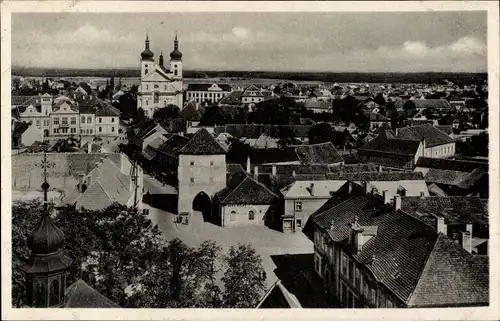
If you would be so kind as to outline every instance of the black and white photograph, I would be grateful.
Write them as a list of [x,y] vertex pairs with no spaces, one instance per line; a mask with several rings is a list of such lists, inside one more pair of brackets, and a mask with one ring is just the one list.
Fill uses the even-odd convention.
[[[450,318],[497,318],[498,276],[498,56],[498,2],[470,2],[467,8],[444,3],[431,10],[405,10],[388,3],[364,3],[374,9],[359,11],[352,2],[343,11],[332,2],[324,11],[319,3],[299,3],[301,10],[282,2],[222,2],[194,4],[169,2],[31,3],[32,7],[8,1],[2,3],[2,46],[2,66],[2,135],[2,204],[2,246],[3,268],[2,304],[15,319],[18,312],[34,320],[47,312],[68,311],[65,318],[75,318],[70,309],[120,309],[105,318],[124,316],[152,319],[134,309],[216,309],[222,311],[248,309],[248,318],[279,309],[299,311],[324,311],[322,319],[357,309],[358,318],[371,311],[459,308]],[[30,309],[49,308],[33,314]]]

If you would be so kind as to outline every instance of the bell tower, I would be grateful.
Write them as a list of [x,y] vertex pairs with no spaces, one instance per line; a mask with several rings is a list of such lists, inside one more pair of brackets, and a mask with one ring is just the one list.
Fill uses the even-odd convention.
[[150,49],[150,42],[148,36],[148,34],[146,34],[145,47],[144,51],[141,54],[141,78],[145,76],[145,75],[149,73],[149,71],[154,70],[154,54]]
[[170,70],[173,74],[174,79],[182,79],[182,54],[179,50],[179,43],[178,39],[177,34],[176,34],[174,42],[174,49],[170,54],[171,59],[170,60]]
[[31,252],[29,258],[22,267],[26,277],[26,306],[36,308],[62,307],[64,304],[66,284],[66,272],[72,263],[72,259],[65,255],[63,248],[65,242],[65,238],[63,232],[55,226],[50,217],[48,208],[47,193],[50,186],[47,181],[47,168],[53,166],[47,162],[46,152],[44,155],[44,159],[41,165],[44,170],[44,181],[41,186],[44,192],[43,214],[41,220],[40,227],[31,234],[28,238],[28,246]]

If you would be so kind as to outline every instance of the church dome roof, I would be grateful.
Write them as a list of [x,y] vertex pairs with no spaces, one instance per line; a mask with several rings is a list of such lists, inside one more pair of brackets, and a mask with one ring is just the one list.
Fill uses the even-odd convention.
[[182,58],[182,54],[176,47],[170,54],[171,59],[178,60],[180,60]]
[[34,254],[41,254],[43,255],[58,252],[63,246],[65,242],[65,237],[63,232],[56,226],[53,223],[48,215],[44,215],[40,226],[32,235],[28,237],[28,246],[33,253]]
[[141,54],[142,61],[143,60],[152,60],[154,56],[154,53],[148,48],[146,48]]

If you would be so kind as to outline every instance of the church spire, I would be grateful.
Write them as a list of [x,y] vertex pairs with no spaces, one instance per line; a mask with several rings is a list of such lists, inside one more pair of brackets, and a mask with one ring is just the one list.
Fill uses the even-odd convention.
[[146,33],[145,48],[145,49],[149,49],[149,46],[150,42],[148,37],[148,33]]
[[162,49],[159,57],[159,64],[160,66],[164,66],[164,59]]
[[[29,258],[22,267],[26,277],[26,304],[31,307],[56,307],[64,304],[64,292],[66,288],[66,271],[72,263],[72,259],[66,256],[62,250],[65,241],[64,234],[51,220],[48,205],[48,189],[51,187],[47,181],[48,174],[47,169],[56,165],[48,162],[46,152],[44,152],[44,158],[40,165],[43,169],[43,174],[44,181],[41,186],[44,192],[43,210],[40,227],[29,236],[27,244],[31,252]],[[47,264],[47,262],[53,262],[53,264]]]
[[179,43],[177,33],[176,33],[174,41],[174,49],[170,54],[171,60],[181,60],[182,58],[182,54],[179,50]]

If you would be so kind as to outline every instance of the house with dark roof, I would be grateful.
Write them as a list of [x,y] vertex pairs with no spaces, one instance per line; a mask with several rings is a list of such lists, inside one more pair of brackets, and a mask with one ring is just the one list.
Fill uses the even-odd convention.
[[115,303],[106,297],[90,286],[85,282],[83,280],[79,279],[65,290],[65,301],[64,308],[119,308],[119,306]]
[[397,129],[395,137],[398,139],[402,139],[418,141],[425,140],[425,147],[424,156],[434,158],[447,158],[455,156],[455,141],[446,133],[434,126],[429,124],[424,125],[407,127]]
[[314,228],[314,265],[316,273],[324,280],[325,289],[343,308],[423,308],[485,306],[489,305],[489,257],[472,255],[468,250],[471,240],[470,231],[461,231],[459,244],[447,237],[443,230],[442,220],[436,218],[434,228],[401,210],[401,197],[396,197],[393,203],[385,196],[370,195],[366,196],[355,196],[318,214],[313,218]]
[[198,104],[207,103],[215,103],[221,100],[232,92],[232,88],[229,84],[205,83],[189,83],[186,92],[186,97],[187,101],[193,101]]
[[279,279],[270,287],[270,288],[266,293],[261,300],[257,305],[256,308],[261,309],[275,309],[302,308],[300,303],[295,296],[286,289],[283,285]]
[[430,109],[433,113],[444,114],[454,109],[446,99],[414,99],[412,100],[411,100],[415,105],[417,112],[422,112],[427,109]]
[[140,151],[144,150],[148,144],[158,137],[167,134],[167,131],[159,124],[158,124],[153,120],[148,120],[134,128],[128,131],[128,138],[129,142],[133,145]]
[[307,145],[288,146],[284,149],[277,148],[257,149],[253,149],[251,159],[254,164],[265,165],[336,165],[340,165],[344,163],[344,159],[342,157],[331,143],[331,142]]
[[304,227],[310,216],[316,212],[330,200],[334,194],[344,187],[346,183],[351,183],[350,190],[354,189],[352,184],[357,184],[361,186],[364,191],[364,195],[371,194],[379,194],[383,193],[388,197],[392,198],[397,195],[420,196],[429,196],[427,186],[422,176],[414,173],[394,172],[368,172],[342,173],[339,172],[335,173],[327,173],[324,175],[295,175],[295,181],[291,183],[280,191],[284,200],[284,212],[282,218],[282,232],[292,232],[301,231]]
[[480,162],[468,160],[442,159],[426,157],[420,157],[417,162],[414,171],[422,173],[426,182],[430,185],[434,184],[442,190],[446,195],[453,196],[480,195],[482,197],[488,197],[489,193],[489,183],[488,164]]
[[34,122],[29,123],[25,122],[21,122],[15,121],[12,125],[12,147],[15,148],[31,146],[34,142],[43,142],[44,138],[44,133],[36,126]]

